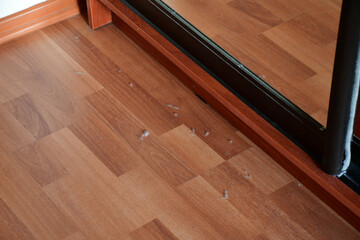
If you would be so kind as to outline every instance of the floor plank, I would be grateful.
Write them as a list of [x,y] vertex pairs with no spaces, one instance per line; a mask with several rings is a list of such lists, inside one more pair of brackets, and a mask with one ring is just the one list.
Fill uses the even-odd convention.
[[149,136],[144,139],[140,138],[144,131],[148,131],[146,127],[121,104],[115,100],[112,95],[105,91],[99,91],[98,93],[91,95],[86,98],[103,116],[107,121],[116,131],[119,135],[125,139],[128,143],[142,158],[150,166],[167,182],[172,186],[176,186],[190,179],[195,175],[185,166],[181,163],[179,159],[175,156],[167,149],[163,145],[157,137],[149,130]]
[[277,17],[270,11],[263,6],[256,2],[245,0],[234,0],[227,3],[230,6],[238,10],[243,12],[248,15],[267,25],[271,27],[273,27],[283,22],[282,21],[282,20]]
[[35,240],[34,236],[30,233],[26,226],[21,222],[8,206],[4,203],[2,199],[0,199],[0,238],[4,240],[11,240],[15,239],[24,240]]
[[20,149],[13,153],[13,156],[17,163],[23,167],[37,182],[40,186],[44,186],[64,177],[69,174],[59,160],[58,156],[52,150],[52,145],[48,141],[48,137]]
[[0,104],[0,146],[5,150],[9,152],[13,151],[30,143],[35,141],[35,139],[17,120],[17,119],[2,106]]
[[[49,35],[52,36],[61,34],[61,38],[56,38],[58,43],[64,50],[71,49],[71,54],[90,74],[98,79],[104,79],[102,84],[122,102],[127,102],[130,111],[134,114],[153,130],[158,134],[171,130],[175,125],[172,120],[174,118],[172,114],[166,111],[163,106],[159,103],[148,93],[133,79],[124,72],[120,70],[116,64],[103,53],[94,46],[78,31],[74,27],[69,24],[64,23],[63,26],[59,25],[51,28],[45,32]],[[76,42],[72,41],[74,35],[79,40]],[[99,63],[99,65],[95,66],[91,63],[94,62]],[[87,61],[89,57],[93,61]]]
[[124,139],[117,135],[100,119],[94,115],[92,117],[83,120],[69,127],[70,130],[93,152],[115,175],[119,176],[126,172],[134,169],[141,164],[142,161],[138,154],[130,147]]
[[37,108],[32,99],[30,95],[26,94],[6,103],[3,105],[23,126],[25,128],[32,134],[34,138],[39,139],[51,133],[49,126],[40,113]]
[[182,125],[160,136],[160,138],[165,144],[174,154],[178,156],[183,163],[197,175],[220,164],[224,161],[216,152],[203,142],[200,138],[196,136],[194,132],[185,125]]
[[135,200],[146,199],[142,201],[144,205],[157,219],[166,224],[167,228],[179,239],[223,239],[214,226],[208,223],[206,218],[199,213],[189,204],[185,200],[179,196],[173,188],[171,188],[151,170],[144,167],[127,173],[119,177],[119,184],[123,190],[124,189],[133,194]]
[[132,222],[127,218],[123,212],[127,210],[121,207],[121,201],[116,200],[118,197],[113,185],[116,180],[116,176],[67,128],[48,136],[47,142],[51,142],[51,148],[61,160],[69,175],[68,176],[43,187],[48,196],[53,200],[57,207],[63,211],[74,222],[80,231],[84,233],[87,239],[99,239],[105,237],[111,239],[127,239],[130,231],[135,228]]
[[[21,88],[20,88],[13,82],[6,81],[6,77],[0,71],[0,104],[13,100],[13,99],[21,96],[26,94],[26,92]],[[2,58],[2,51],[0,51],[0,55]]]
[[[74,76],[78,78],[75,68],[71,68],[69,64],[61,66],[61,61],[57,62],[56,57],[58,54],[52,50],[43,34],[35,33],[26,38],[22,38],[9,43],[4,55],[4,58],[0,58],[0,64],[5,67],[3,73],[7,80],[15,82],[20,88],[27,92],[28,96],[31,100],[31,105],[38,111],[37,115],[43,117],[42,126],[45,121],[49,130],[46,134],[56,131],[81,119],[86,112],[86,106],[81,105],[81,98],[71,92],[77,89],[73,86],[69,90],[59,79],[66,79]],[[26,109],[20,107],[20,101],[7,104],[5,103],[8,107],[19,119],[23,116],[27,116],[27,114],[22,112]],[[32,122],[25,119],[21,119],[22,123],[35,134],[38,138],[44,136],[33,131],[39,122]],[[41,51],[50,53],[49,55],[41,56]],[[65,72],[55,66],[65,67]],[[13,105],[19,105],[16,113]],[[88,93],[95,91],[89,90]]]
[[61,239],[66,237],[76,231],[76,229],[72,223],[55,205],[42,190],[35,180],[5,152],[0,147],[0,157],[1,161],[0,174],[0,196],[3,200],[16,215],[26,226],[35,237],[37,239]]
[[[289,217],[284,214],[276,205],[268,201],[266,197],[251,181],[246,175],[243,175],[241,169],[237,166],[230,162],[226,162],[201,175],[205,180],[211,184],[217,191],[222,193],[226,190],[229,198],[228,201],[237,208],[240,213],[253,223],[252,226],[257,229],[258,233],[262,232],[270,238],[281,239],[312,239],[311,236],[296,223],[291,221]],[[260,212],[261,217],[258,216]]]
[[[358,237],[354,234],[354,230],[343,224],[341,220],[335,217],[331,211],[318,202],[316,198],[305,191],[295,183],[291,183],[272,193],[270,197],[277,205],[280,208],[290,216],[290,218],[297,222],[311,235],[316,239],[357,239]],[[324,229],[325,224],[329,230],[325,231],[318,230],[320,229]]]
[[135,240],[176,240],[179,238],[176,238],[162,222],[157,219],[156,219],[152,221],[151,221],[135,231],[131,233],[132,238]]
[[239,170],[238,174],[246,179],[254,185],[259,190],[266,195],[270,194],[293,181],[295,180],[290,174],[285,171],[275,162],[269,157],[260,149],[256,147],[253,147],[234,157],[228,161]]
[[[250,221],[233,206],[224,196],[223,192],[219,192],[215,189],[201,177],[198,176],[178,187],[179,191],[197,210],[203,214],[206,218],[216,229],[220,229],[219,234],[223,236],[224,239],[252,239],[258,234],[257,229],[254,228],[252,221]],[[241,230],[246,228],[246,231]]]

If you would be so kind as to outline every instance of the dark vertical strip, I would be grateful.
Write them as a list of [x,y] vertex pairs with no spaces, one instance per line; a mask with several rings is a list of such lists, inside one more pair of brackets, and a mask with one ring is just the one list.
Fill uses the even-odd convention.
[[356,105],[359,88],[360,64],[360,0],[344,0],[341,14],[338,38],[331,91],[325,147],[323,162],[322,167],[325,172],[334,175],[342,174],[349,163],[350,157],[349,151],[354,122]]

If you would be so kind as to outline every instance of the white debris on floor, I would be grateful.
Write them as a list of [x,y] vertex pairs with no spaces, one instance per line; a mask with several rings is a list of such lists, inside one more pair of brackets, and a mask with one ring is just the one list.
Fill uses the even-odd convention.
[[252,177],[251,173],[249,171],[245,170],[243,174],[243,177],[247,179],[251,179]]
[[173,113],[173,114],[176,118],[178,115],[178,113]]
[[77,73],[75,74],[81,75],[85,75],[85,72],[78,71],[74,73]]
[[224,190],[224,199],[229,199],[228,192],[227,190]]
[[135,86],[133,84],[133,83],[130,82],[129,85],[131,87]]
[[216,199],[222,199],[220,200],[229,199],[228,191],[226,190],[224,190],[224,193],[223,197],[219,197]]
[[167,103],[166,106],[170,108],[177,109],[175,110],[181,109],[179,107],[169,103]]
[[145,130],[144,130],[142,134],[139,138],[140,140],[144,140],[144,138],[148,137],[150,133],[149,131]]
[[205,131],[204,134],[205,137],[209,135],[211,133],[209,131]]
[[194,136],[195,134],[195,129],[193,128],[191,128],[191,131]]
[[252,178],[252,176],[250,172],[248,175],[244,175],[245,178],[250,179]]
[[233,140],[229,139],[228,141],[231,145],[233,142]]

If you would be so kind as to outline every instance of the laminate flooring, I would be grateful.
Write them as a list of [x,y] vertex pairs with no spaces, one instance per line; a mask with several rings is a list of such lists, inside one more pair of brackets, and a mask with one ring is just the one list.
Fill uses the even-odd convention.
[[59,239],[68,240],[131,239],[135,240],[164,239],[227,239],[287,239],[342,239],[352,240],[360,239],[360,234],[263,152],[196,96],[154,59],[148,55],[112,24],[95,31],[91,30],[82,17],[78,16],[7,43],[0,45],[0,240],[35,239],[40,240]]
[[324,126],[326,126],[332,76],[341,6],[342,0],[211,0],[162,0],[201,31],[278,91]]

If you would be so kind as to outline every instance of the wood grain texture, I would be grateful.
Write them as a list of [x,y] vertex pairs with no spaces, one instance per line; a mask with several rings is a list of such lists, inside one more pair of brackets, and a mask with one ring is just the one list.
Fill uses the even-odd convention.
[[[359,228],[360,212],[359,196],[337,179],[322,172],[311,158],[247,106],[210,76],[184,54],[182,53],[152,28],[125,6],[119,2],[111,0],[102,0],[102,2],[114,12],[113,21],[116,25],[150,53],[195,92],[204,99],[215,109],[259,146],[289,172],[299,179],[331,207],[334,209],[355,227]],[[323,7],[322,3],[316,4],[316,9]]]
[[111,22],[112,20],[111,11],[104,6],[99,0],[86,0],[87,4],[88,21],[90,26],[92,29],[96,29],[105,25]]
[[35,140],[31,134],[27,132],[27,130],[18,122],[14,116],[10,113],[2,106],[0,106],[0,143],[3,149],[9,152],[14,151],[19,148],[28,144],[35,141]]
[[[277,74],[283,79],[290,81],[290,83],[295,82],[301,82],[317,74],[309,67],[304,64],[300,61],[295,58],[287,52],[274,42],[267,38],[262,35],[257,36],[250,40],[245,39],[241,41],[241,48],[245,53],[249,54],[255,58],[259,62],[266,67]],[[262,46],[265,48],[260,48],[257,46]],[[228,39],[230,42],[234,39]]]
[[[185,1],[164,0],[168,5],[246,66],[253,70],[253,60],[262,64],[256,68],[255,73],[286,97],[297,105],[326,127],[327,114],[334,58],[339,20],[342,1],[321,0],[316,2],[307,0],[298,1],[280,0],[239,0],[219,1],[213,0],[205,1],[183,0]],[[315,75],[321,75],[322,78],[312,78],[313,82],[324,85],[324,88],[316,89],[307,87],[302,83]],[[312,111],[305,106],[314,104],[320,107],[319,111]],[[229,44],[223,44],[222,38],[226,40]],[[239,54],[239,50],[247,53],[245,55]],[[299,93],[304,95],[303,99],[298,97]],[[284,82],[290,84],[284,89]]]
[[18,239],[21,240],[33,240],[35,239],[33,235],[32,235],[26,227],[17,217],[7,205],[0,198],[0,238],[6,240]]
[[[242,237],[248,239],[323,239],[329,227],[351,239],[359,238],[359,233],[302,186],[283,169],[188,89],[180,81],[111,24],[94,32],[81,17],[76,17],[0,46],[0,62],[3,66],[0,83],[7,91],[0,91],[0,216],[0,239],[59,239],[64,240],[133,239],[238,239]],[[279,205],[276,193],[287,196],[288,203]],[[318,232],[304,224],[315,222]],[[321,209],[318,215],[307,213],[317,208]],[[294,206],[298,208],[296,212],[300,216],[294,216],[291,211]],[[149,136],[139,139],[145,130],[149,131]],[[224,190],[228,191],[229,199],[224,199]],[[46,132],[39,125],[50,126]],[[177,105],[180,109],[171,108],[167,104]],[[190,128],[197,130],[194,135]]]
[[76,15],[80,13],[79,5],[77,0],[49,0],[14,14],[1,19],[0,20],[0,44],[7,42],[14,39],[22,36],[26,34],[40,29],[71,17]]
[[[48,28],[45,31],[52,36],[57,36],[58,44],[71,53],[73,58],[77,60],[89,73],[99,79],[115,97],[122,101],[132,103],[130,110],[156,133],[161,134],[184,122],[190,127],[193,127],[200,138],[208,144],[220,155],[225,159],[228,159],[243,151],[245,145],[241,138],[234,134],[234,128],[228,125],[226,121],[212,111],[204,104],[200,100],[196,100],[199,104],[195,105],[187,99],[194,96],[189,90],[184,90],[185,86],[177,82],[169,82],[168,78],[175,79],[172,75],[167,72],[164,68],[158,71],[153,70],[159,67],[152,58],[146,55],[133,43],[126,41],[124,47],[120,50],[117,49],[117,41],[123,42],[127,37],[115,33],[117,33],[113,26],[98,30],[106,32],[114,41],[108,42],[104,44],[105,39],[99,37],[93,38],[94,32],[86,28],[81,27],[78,20],[72,18],[71,22],[73,26],[62,27],[60,26]],[[125,73],[120,69],[133,65],[133,61],[138,61],[138,54],[144,58],[144,64],[138,66],[139,71],[130,70]],[[80,36],[78,44],[71,41],[74,36]],[[180,109],[174,109],[167,106],[167,104],[175,105]],[[206,131],[213,133],[206,137],[202,134]],[[137,104],[141,100],[147,107]],[[203,118],[203,114],[210,115],[208,118]],[[228,144],[229,139],[233,140],[233,144]],[[90,57],[93,61],[83,61]],[[144,82],[143,79],[151,79],[151,81]],[[89,40],[83,37],[85,34]],[[133,87],[128,86],[131,82]],[[63,33],[68,33],[65,37]],[[173,116],[175,112],[178,116]],[[200,110],[202,114],[198,114]],[[100,52],[98,48],[102,49]]]
[[247,0],[234,0],[229,2],[228,1],[228,5],[235,8],[236,9],[243,12],[248,15],[267,25],[271,26],[275,26],[283,22],[282,21],[282,20],[276,16],[269,10],[267,9],[263,6],[256,2]]
[[146,224],[130,234],[134,240],[177,240],[176,236],[174,236],[171,232],[160,220],[156,219]]
[[[176,78],[163,68],[158,71],[154,71],[154,68],[158,68],[158,63],[152,58],[145,54],[134,43],[128,42],[121,51],[116,50],[116,41],[122,41],[127,38],[123,35],[115,34],[118,30],[103,29],[98,30],[111,35],[114,40],[109,44],[103,44],[102,36],[94,38],[92,33],[85,29],[82,29],[83,34],[89,36],[93,43],[102,48],[104,53],[113,61],[122,67],[131,66],[133,61],[137,61],[138,53],[144,58],[144,65],[139,66],[140,71],[127,71],[128,75],[137,83],[141,82],[141,87],[150,94],[150,100],[154,100],[151,104],[158,102],[167,109],[169,115],[164,115],[162,110],[159,115],[166,116],[177,126],[185,122],[187,126],[191,127],[195,129],[195,134],[208,144],[221,156],[225,159],[228,159],[243,151],[246,146],[243,140],[233,133],[235,129],[227,124],[226,120],[207,107],[208,106],[198,99],[189,101],[189,98],[193,99],[194,94],[182,84],[174,81],[170,82],[167,80]],[[167,103],[176,106],[180,109],[175,109],[167,106]],[[205,131],[211,132],[208,137],[203,136]],[[151,79],[151,81],[144,82],[142,79]],[[71,21],[78,26],[78,21]],[[143,108],[142,111],[152,111]],[[229,144],[230,138],[234,143]],[[194,100],[199,104],[192,104]],[[210,117],[204,118],[203,114]],[[156,120],[160,117],[156,115]],[[124,85],[128,86],[128,82]],[[173,116],[176,112],[177,116]],[[140,97],[142,92],[139,92]]]
[[21,96],[26,94],[26,92],[22,89],[17,86],[14,82],[8,82],[1,72],[0,73],[0,102],[1,104],[11,100],[17,97],[21,97]]
[[86,240],[85,236],[81,233],[79,232],[77,232],[63,239],[64,240]]
[[[240,165],[230,162],[226,162],[201,175],[210,185],[220,193],[224,193],[225,189],[228,193],[228,201],[247,219],[251,222],[251,226],[255,229],[258,234],[262,232],[271,238],[276,239],[311,239],[310,235],[306,233],[302,226],[295,222],[292,222],[288,216],[284,214],[282,210],[276,207],[273,203],[269,202],[265,194],[263,194],[248,175],[244,175]],[[258,211],[262,212],[262,217],[257,219],[256,214],[257,210]]]
[[[253,147],[236,156],[229,160],[230,163],[237,167],[238,171],[239,169],[238,175],[240,175],[249,181],[253,184],[262,192],[267,195],[288,184],[294,180],[290,175],[290,174],[279,167],[279,165],[266,155],[263,151],[256,147]],[[273,173],[276,172],[276,174]]]
[[[40,138],[71,124],[81,119],[88,111],[86,104],[82,97],[102,88],[102,86],[90,76],[73,60],[41,32],[37,32],[26,38],[22,38],[1,46],[1,55],[0,62],[5,68],[2,72],[3,76],[7,81],[11,81],[26,93],[22,98],[13,99],[3,104],[13,115],[35,138]],[[48,56],[40,56],[41,51],[49,52]],[[31,109],[23,106],[24,105],[31,105]],[[32,115],[27,114],[31,111]],[[16,47],[21,45],[24,47]],[[62,56],[59,60],[58,56]]]
[[[179,191],[183,197],[189,201],[207,220],[212,225],[217,229],[219,229],[219,234],[223,236],[224,239],[253,239],[257,234],[257,229],[255,229],[253,223],[230,203],[224,197],[223,192],[220,192],[215,189],[201,177],[198,176],[178,187]],[[247,231],[243,231],[240,229],[247,229]]]
[[4,104],[4,106],[24,127],[37,139],[39,139],[49,134],[50,134],[50,129],[47,123],[37,109],[33,101],[29,95],[24,95]]
[[0,169],[0,196],[3,200],[25,225],[34,236],[37,239],[59,239],[64,238],[71,234],[75,231],[75,228],[63,212],[58,209],[55,205],[42,190],[35,180],[13,159],[6,153],[0,149],[1,168]]
[[124,139],[114,133],[111,128],[110,128],[95,115],[88,118],[69,127],[72,132],[105,164],[117,177],[129,171],[134,169],[141,164],[142,161],[138,154],[132,149]]
[[223,239],[214,225],[211,225],[204,216],[203,216],[188,203],[172,188],[165,182],[157,176],[154,172],[145,167],[139,168],[135,171],[128,172],[128,173],[119,177],[120,187],[133,195],[134,200],[140,200],[145,207],[158,219],[165,224],[170,231],[179,239]]
[[[316,239],[357,239],[357,237],[353,235],[353,230],[346,226],[341,227],[343,228],[337,228],[338,225],[342,225],[341,220],[334,217],[333,213],[328,210],[325,206],[315,198],[310,196],[311,193],[308,193],[307,190],[295,183],[291,183],[270,194],[270,199],[276,203],[278,207],[284,211],[293,220],[297,222],[311,235]],[[328,231],[323,232],[319,231],[323,226],[323,224],[328,226]],[[304,216],[312,216],[309,218]],[[307,218],[309,220],[302,221]]]
[[[303,92],[293,88],[292,83],[285,80],[269,68],[271,67],[264,66],[261,61],[254,57],[249,55],[248,53],[241,49],[233,47],[233,54],[240,58],[246,58],[247,62],[246,66],[272,86],[277,86],[277,90],[286,95],[292,95],[292,100],[300,103],[298,106],[306,112],[309,113],[314,113],[320,111],[322,105],[319,105],[324,102],[319,103],[314,101],[311,102],[302,100],[310,97],[306,95]],[[225,39],[220,35],[217,35],[213,37],[214,42],[215,41],[225,48],[229,47],[230,48],[232,44],[229,40]],[[311,81],[312,77],[309,80],[312,85],[316,81]],[[319,100],[320,100],[320,97],[313,97]],[[313,86],[307,86],[310,87],[315,87]],[[307,79],[304,83],[308,81]],[[326,99],[326,95],[324,98]],[[323,87],[323,85],[320,86]]]
[[59,179],[69,174],[57,158],[56,154],[52,151],[47,142],[49,140],[46,138],[43,139],[18,150],[13,154],[14,159],[34,178],[40,186],[44,186]]
[[87,239],[102,239],[105,231],[108,239],[126,239],[129,232],[135,229],[134,225],[128,217],[125,217],[127,209],[121,207],[122,203],[114,185],[116,182],[116,176],[72,133],[69,129],[65,128],[49,136],[48,142],[51,148],[62,161],[63,165],[70,175],[48,185],[43,188],[46,193],[54,202],[57,207],[67,215],[80,231],[84,233]]
[[[199,138],[195,134],[193,131],[184,125],[182,125],[160,136],[160,138],[171,151],[180,158],[181,161],[190,169],[197,175],[220,164],[224,161],[218,154]],[[179,144],[180,141],[183,144]]]
[[100,112],[106,120],[118,134],[124,138],[127,142],[142,158],[150,166],[168,183],[173,186],[176,186],[190,179],[195,175],[179,160],[177,156],[172,154],[150,130],[149,136],[143,139],[140,138],[144,131],[148,129],[134,116],[131,113],[125,106],[116,100],[112,95],[105,91],[99,91],[99,92],[91,95],[86,98],[93,107]]

